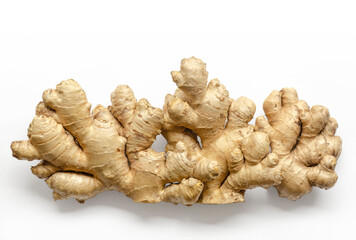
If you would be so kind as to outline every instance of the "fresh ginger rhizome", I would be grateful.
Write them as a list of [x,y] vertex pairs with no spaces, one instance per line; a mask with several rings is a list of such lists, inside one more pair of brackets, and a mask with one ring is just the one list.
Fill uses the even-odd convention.
[[[28,130],[29,140],[12,142],[11,147],[14,158],[30,160],[41,159],[39,164],[31,168],[34,175],[43,179],[53,191],[53,199],[76,198],[80,203],[103,191],[112,190],[120,191],[137,202],[145,202],[154,203],[162,201],[178,204],[191,205],[195,203],[217,204],[243,202],[245,190],[259,187],[268,188],[274,185],[280,196],[294,200],[311,191],[313,186],[327,189],[333,186],[338,178],[334,169],[341,150],[341,138],[335,135],[337,124],[336,120],[330,117],[327,108],[320,106],[309,107],[305,101],[299,100],[296,91],[291,88],[285,88],[280,91],[273,91],[264,102],[263,107],[266,117],[258,117],[254,125],[249,124],[255,113],[255,104],[246,97],[231,99],[225,87],[216,78],[209,82],[205,63],[198,58],[182,59],[180,71],[173,71],[171,75],[178,88],[173,95],[167,94],[163,109],[153,108],[145,98],[137,101],[131,89],[125,85],[118,86],[111,95],[112,105],[106,108],[100,105],[92,110],[84,92],[76,81],[70,80],[63,81],[54,89],[46,90],[43,95],[43,101],[38,104],[35,116]],[[166,152],[157,152],[150,147],[159,133],[167,139]],[[198,135],[201,140],[201,147],[197,139]]]

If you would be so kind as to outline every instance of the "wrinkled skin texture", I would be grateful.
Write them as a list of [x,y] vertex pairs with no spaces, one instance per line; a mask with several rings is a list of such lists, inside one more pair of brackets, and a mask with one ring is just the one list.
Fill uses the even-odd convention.
[[[298,99],[296,91],[290,88],[274,91],[268,96],[263,105],[266,117],[257,117],[255,126],[248,124],[253,118],[256,108],[254,103],[246,97],[231,99],[225,87],[216,78],[209,82],[205,63],[198,58],[182,59],[180,71],[173,71],[171,75],[178,88],[174,94],[166,96],[163,110],[152,107],[145,98],[137,101],[131,89],[125,85],[119,85],[111,95],[112,105],[106,108],[100,105],[92,110],[84,92],[75,80],[66,80],[57,85],[56,89],[50,89],[44,92],[43,101],[38,104],[35,116],[28,130],[29,140],[12,142],[11,147],[14,157],[31,161],[37,159],[42,161],[31,169],[33,174],[44,180],[52,190],[54,199],[76,198],[81,203],[103,191],[116,190],[125,194],[137,202],[145,202],[154,203],[162,201],[178,204],[191,205],[195,203],[218,204],[239,202],[244,201],[245,190],[259,187],[268,188],[273,186],[277,188],[280,196],[294,200],[311,191],[313,186],[327,189],[333,186],[338,178],[334,169],[341,150],[341,139],[335,135],[337,124],[336,120],[330,117],[327,108],[320,106],[309,107],[304,101]],[[167,139],[166,152],[157,152],[150,147],[159,133]],[[201,146],[197,138],[201,138]]]

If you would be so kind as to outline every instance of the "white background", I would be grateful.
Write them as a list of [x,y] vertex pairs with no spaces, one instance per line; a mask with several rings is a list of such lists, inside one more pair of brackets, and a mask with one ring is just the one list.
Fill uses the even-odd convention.
[[[149,1],[0,1],[0,102],[1,106],[0,143],[0,239],[207,239],[355,239],[355,189],[356,107],[356,13],[355,1]],[[105,192],[81,205],[72,199],[54,202],[51,197],[51,192],[44,182],[31,174],[29,167],[35,163],[15,160],[11,155],[10,141],[26,139],[26,131],[43,91],[48,88],[53,88],[62,80],[73,78],[81,84],[93,106],[97,104],[109,105],[110,94],[118,84],[129,84],[138,98],[147,98],[153,106],[162,107],[165,94],[174,92],[175,86],[170,77],[170,71],[179,69],[180,60],[191,55],[206,61],[210,79],[217,77],[228,89],[231,97],[236,98],[243,95],[253,99],[257,107],[256,116],[263,115],[262,103],[272,90],[291,86],[298,90],[300,98],[305,100],[311,105],[320,104],[328,107],[332,116],[340,122],[337,134],[343,138],[343,150],[336,169],[339,179],[336,185],[328,191],[317,189],[295,202],[279,198],[275,190],[254,189],[246,192],[246,203],[214,206],[197,204],[191,207],[163,203],[157,204],[137,204],[117,192]],[[164,150],[164,139],[158,138],[154,145],[155,149]]]

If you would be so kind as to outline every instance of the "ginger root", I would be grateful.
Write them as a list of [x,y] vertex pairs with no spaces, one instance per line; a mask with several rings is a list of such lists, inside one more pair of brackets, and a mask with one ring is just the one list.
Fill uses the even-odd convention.
[[[84,92],[76,81],[70,80],[63,81],[55,88],[43,92],[43,101],[38,104],[35,116],[28,130],[28,140],[12,142],[11,147],[14,158],[32,160],[38,159],[42,161],[31,169],[33,174],[43,179],[52,190],[54,199],[74,198],[81,203],[103,191],[115,190],[123,193],[137,202],[145,202],[154,203],[162,201],[178,204],[191,205],[195,203],[218,204],[239,202],[244,201],[245,190],[257,187],[268,188],[272,186],[276,187],[280,196],[294,200],[311,191],[313,186],[327,189],[333,186],[338,178],[334,169],[341,150],[341,139],[335,135],[337,124],[336,119],[330,118],[327,108],[320,106],[309,107],[304,101],[299,100],[296,91],[291,88],[274,91],[268,96],[263,105],[267,119],[258,116],[255,126],[248,124],[253,118],[256,108],[254,103],[246,97],[231,99],[225,87],[216,78],[209,82],[205,63],[199,59],[193,57],[182,60],[180,71],[173,71],[171,75],[178,88],[174,94],[166,96],[163,110],[152,107],[145,98],[137,101],[131,89],[125,85],[119,85],[111,95],[112,105],[106,108],[100,105],[92,110]],[[151,148],[156,136],[162,133],[167,141],[166,152],[157,152]],[[202,139],[200,147],[198,136]]]

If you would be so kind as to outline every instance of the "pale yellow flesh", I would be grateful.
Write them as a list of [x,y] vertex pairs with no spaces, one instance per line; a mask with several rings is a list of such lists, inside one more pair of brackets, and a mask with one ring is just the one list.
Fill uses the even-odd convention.
[[[199,58],[182,59],[180,71],[172,71],[172,77],[178,88],[173,95],[167,94],[163,110],[152,107],[145,98],[137,101],[131,89],[124,85],[118,86],[111,95],[112,105],[107,108],[100,105],[90,111],[91,106],[79,84],[73,80],[62,81],[56,88],[45,91],[43,95],[43,102],[37,105],[36,114],[29,128],[28,133],[29,140],[12,142],[11,147],[14,158],[31,160],[40,159],[41,163],[31,168],[34,175],[44,179],[53,192],[54,199],[76,198],[80,203],[103,191],[112,190],[120,191],[137,202],[146,202],[153,203],[164,201],[176,204],[192,205],[197,202],[211,204],[231,203],[244,201],[245,190],[257,187],[268,188],[272,186],[276,187],[281,197],[294,200],[311,191],[313,186],[327,189],[333,186],[338,178],[334,169],[341,150],[341,139],[335,135],[337,124],[336,119],[330,118],[327,108],[320,106],[309,107],[304,101],[299,100],[296,91],[290,88],[274,91],[268,96],[263,105],[267,119],[258,116],[255,126],[248,124],[255,114],[255,104],[246,97],[231,99],[227,90],[216,78],[209,82],[205,64]],[[151,147],[157,135],[162,134],[167,140],[166,153],[155,152]],[[197,139],[198,135],[201,140],[201,147]]]

